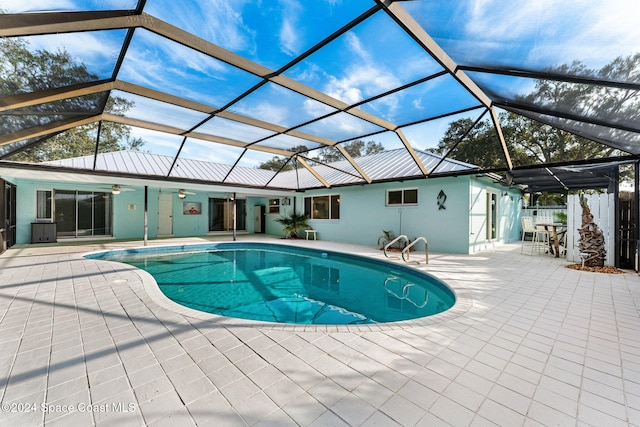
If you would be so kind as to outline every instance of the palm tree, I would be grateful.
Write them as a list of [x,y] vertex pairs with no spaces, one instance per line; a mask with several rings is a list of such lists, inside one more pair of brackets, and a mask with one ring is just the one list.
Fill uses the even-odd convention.
[[578,231],[580,236],[578,245],[581,256],[585,253],[584,265],[588,267],[603,267],[606,255],[606,251],[604,235],[597,225],[593,221],[593,215],[592,215],[586,199],[582,193],[580,196],[580,204],[582,208],[582,226]]
[[378,239],[378,245],[382,245],[380,249],[383,249],[386,245],[397,237],[393,231],[391,230],[383,230],[382,233],[383,233]]
[[294,212],[289,216],[281,217],[275,220],[284,226],[283,230],[286,234],[288,238],[297,238],[297,230],[309,228],[307,221],[307,217],[303,214],[298,214]]

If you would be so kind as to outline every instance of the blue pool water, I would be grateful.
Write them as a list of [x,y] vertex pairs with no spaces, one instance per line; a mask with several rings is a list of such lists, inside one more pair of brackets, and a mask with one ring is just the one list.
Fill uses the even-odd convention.
[[150,273],[155,279],[163,293],[173,301],[196,310],[232,317],[273,322],[303,324],[361,324],[400,321],[432,315],[447,310],[455,303],[455,296],[448,286],[434,277],[399,265],[353,255],[273,244],[249,243],[218,243],[202,245],[192,245],[113,251],[87,255],[88,258],[116,261],[133,265]]

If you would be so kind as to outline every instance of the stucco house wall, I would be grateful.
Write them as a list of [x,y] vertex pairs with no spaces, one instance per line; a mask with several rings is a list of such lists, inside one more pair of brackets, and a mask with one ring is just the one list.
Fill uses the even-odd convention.
[[[376,244],[383,230],[392,230],[396,235],[403,234],[412,239],[422,236],[427,238],[430,251],[453,253],[470,253],[482,250],[494,244],[519,240],[519,211],[520,195],[519,190],[506,188],[487,179],[464,176],[367,185],[308,191],[296,198],[296,208],[298,212],[303,212],[303,198],[309,196],[340,195],[340,220],[312,219],[307,222],[318,231],[318,238],[372,246]],[[418,188],[418,204],[414,206],[386,206],[386,191]],[[492,191],[498,195],[497,208],[497,238],[493,241],[487,241],[486,227],[487,209],[487,191]],[[443,203],[438,197],[441,191],[447,196]],[[420,243],[417,248],[423,250]]]
[[[391,230],[397,235],[403,234],[412,239],[422,236],[427,238],[430,251],[454,253],[469,253],[481,250],[496,243],[519,240],[519,192],[494,183],[489,179],[472,176],[452,177],[311,190],[291,194],[289,206],[282,203],[277,214],[268,214],[269,197],[237,197],[246,199],[246,233],[254,233],[254,210],[257,205],[267,206],[266,223],[266,235],[283,236],[282,226],[277,222],[277,218],[292,213],[294,208],[300,213],[304,211],[304,198],[312,196],[339,195],[340,199],[340,219],[309,219],[310,226],[317,230],[319,239],[374,246],[384,230]],[[227,198],[228,194],[197,191],[180,200],[175,191],[148,187],[148,238],[155,238],[158,234],[159,194],[164,191],[172,195],[173,237],[210,235],[208,228],[209,197]],[[18,222],[17,227],[17,243],[30,243],[31,224],[36,218],[36,190],[54,189],[109,192],[109,186],[40,180],[14,179],[17,189]],[[113,238],[120,239],[142,238],[144,234],[144,187],[140,186],[113,196]],[[498,237],[493,241],[486,241],[487,191],[497,194]],[[387,205],[387,191],[418,189],[418,203],[414,205]],[[182,202],[200,202],[202,210],[200,215],[184,215]],[[420,243],[416,248],[423,251],[424,246]]]
[[[29,243],[31,239],[31,223],[36,221],[36,191],[56,189],[61,190],[94,191],[109,192],[109,188],[101,185],[52,181],[34,181],[22,179],[10,179],[17,185],[16,200],[18,211],[16,229],[17,243]],[[228,194],[222,193],[216,193],[198,192],[193,195],[189,195],[184,199],[180,199],[175,191],[163,190],[172,194],[173,236],[178,237],[208,235],[208,203],[209,197],[225,198]],[[121,239],[144,238],[144,187],[127,186],[134,191],[122,191],[119,195],[112,195],[113,211],[112,238]],[[160,189],[151,187],[148,190],[148,238],[154,238],[158,236],[158,214]],[[247,233],[254,233],[253,210],[255,205],[265,202],[262,198],[252,197],[246,197],[247,209]],[[185,215],[182,208],[184,202],[201,202],[202,211],[200,215]]]

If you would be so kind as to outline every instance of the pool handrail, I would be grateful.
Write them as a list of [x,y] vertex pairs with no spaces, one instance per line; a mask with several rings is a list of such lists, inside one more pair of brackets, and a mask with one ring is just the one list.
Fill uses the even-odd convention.
[[[413,305],[418,308],[423,308],[427,305],[429,298],[429,293],[425,289],[425,300],[420,305],[409,297],[409,289],[414,286],[417,286],[413,283],[408,282],[403,287],[402,284],[398,277],[392,275],[387,277],[384,283],[384,287],[387,292],[392,295],[396,298],[400,300],[405,300]],[[402,287],[402,296],[399,295],[391,289],[389,289],[388,284],[391,281],[397,281]]]
[[[401,253],[402,259],[406,262],[408,262],[410,257],[410,248],[416,244],[417,242],[422,241],[425,243],[425,263],[427,264],[429,263],[428,254],[428,242],[426,238],[421,236],[421,237],[416,238],[413,242],[409,243],[402,251],[402,255]],[[406,258],[405,259],[405,254],[407,254]]]
[[402,239],[405,239],[408,244],[410,242],[409,238],[405,235],[401,235],[399,236],[398,236],[389,242],[384,246],[383,250],[385,257],[389,257],[387,253],[387,249],[392,245],[398,241]]

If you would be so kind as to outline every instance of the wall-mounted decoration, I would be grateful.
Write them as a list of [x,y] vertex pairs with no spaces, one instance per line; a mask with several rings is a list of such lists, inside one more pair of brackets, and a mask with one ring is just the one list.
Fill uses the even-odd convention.
[[183,202],[183,214],[186,215],[200,215],[201,213],[201,203],[199,202]]
[[447,198],[447,197],[443,190],[440,190],[440,191],[437,196],[437,202],[438,208],[439,210],[443,210],[446,209],[445,203]]

